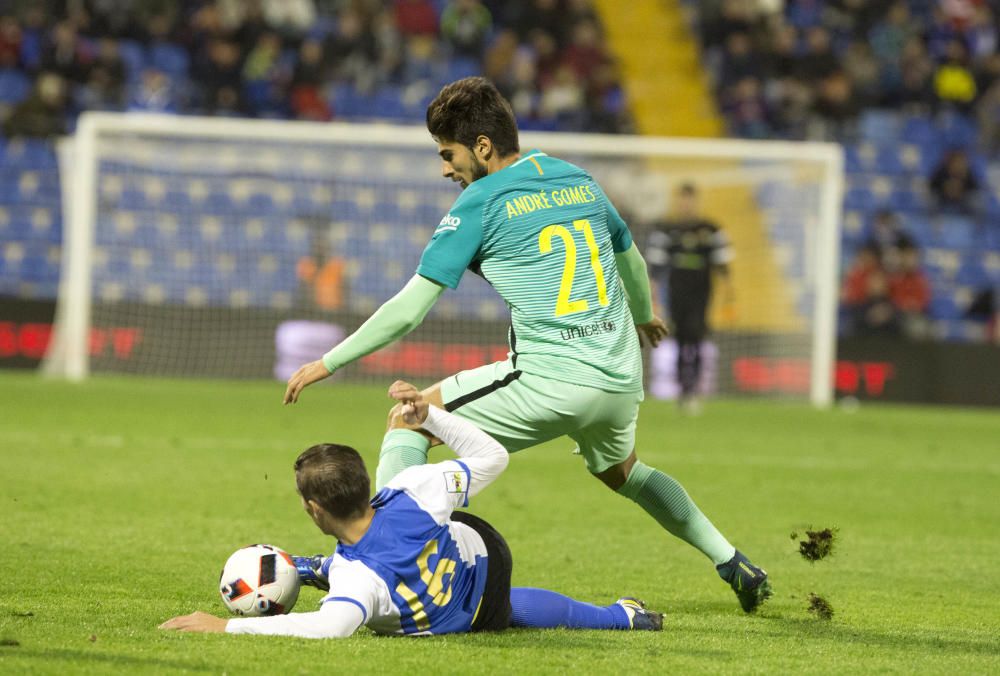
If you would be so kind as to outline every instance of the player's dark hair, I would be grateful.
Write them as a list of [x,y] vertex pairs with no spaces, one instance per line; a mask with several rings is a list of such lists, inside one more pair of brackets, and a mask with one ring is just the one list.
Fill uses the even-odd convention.
[[325,443],[312,446],[299,455],[294,464],[297,488],[303,499],[314,501],[335,518],[342,519],[354,518],[363,514],[370,500],[370,481],[366,467],[359,453],[351,447],[337,444]]
[[509,103],[489,80],[483,77],[469,77],[445,85],[428,107],[426,117],[427,127],[433,137],[441,140],[456,142],[471,149],[480,135],[488,137],[502,158],[519,152],[518,130],[515,116]]
[[692,196],[697,194],[697,188],[694,183],[686,182],[681,184],[679,188],[679,192],[684,195],[692,195]]

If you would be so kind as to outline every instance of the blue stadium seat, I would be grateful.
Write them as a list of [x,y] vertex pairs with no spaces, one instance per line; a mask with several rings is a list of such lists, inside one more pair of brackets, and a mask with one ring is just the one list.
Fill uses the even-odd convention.
[[858,210],[869,211],[877,207],[877,201],[871,190],[865,187],[853,187],[847,191],[845,198],[845,208]]
[[954,300],[950,294],[945,293],[943,294],[936,294],[932,299],[928,309],[929,316],[934,319],[955,319],[959,317],[961,313],[961,309],[955,304]]
[[119,43],[119,52],[127,70],[127,76],[130,82],[137,82],[140,78],[142,72],[146,66],[146,56],[144,48],[139,42],[131,40],[121,40]]
[[922,198],[911,189],[905,187],[893,190],[890,197],[888,206],[895,211],[906,212],[922,212],[926,210],[926,206],[923,202]]
[[973,249],[976,245],[977,225],[969,218],[960,216],[946,215],[938,218],[932,230],[932,240],[935,245],[946,248],[964,251]]
[[0,103],[13,106],[26,98],[30,94],[31,88],[31,82],[29,78],[20,71],[14,69],[4,68],[0,70]]
[[894,176],[907,173],[907,169],[904,165],[900,154],[899,147],[895,145],[889,146],[882,146],[878,148],[874,168],[880,173]]
[[958,270],[955,277],[955,283],[965,286],[976,288],[984,287],[990,283],[990,275],[980,262],[978,254],[969,254],[964,257],[961,267]]
[[979,136],[973,120],[956,112],[949,112],[939,118],[939,127],[944,145],[951,147],[972,148],[976,143]]
[[174,78],[181,78],[187,75],[189,67],[189,58],[187,52],[182,48],[173,44],[160,42],[151,46],[149,52],[150,65],[164,72]]
[[893,111],[877,109],[866,110],[860,117],[859,124],[859,130],[861,138],[870,142],[886,144],[893,143],[899,138],[900,117]]
[[913,117],[907,117],[904,121],[900,136],[904,141],[920,145],[939,145],[941,134],[935,125],[932,119],[926,116],[915,116]]

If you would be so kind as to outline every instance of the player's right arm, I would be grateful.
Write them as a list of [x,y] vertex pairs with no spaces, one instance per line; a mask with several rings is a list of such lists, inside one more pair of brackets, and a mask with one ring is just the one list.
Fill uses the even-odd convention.
[[295,636],[305,638],[344,638],[350,636],[361,626],[368,623],[389,601],[383,585],[379,584],[373,572],[360,562],[340,560],[335,555],[328,563],[327,574],[330,581],[330,588],[318,611],[265,617],[235,618],[228,621],[224,630],[228,633]]
[[400,292],[384,304],[353,334],[325,354],[323,358],[302,366],[288,381],[283,403],[296,403],[302,389],[329,376],[338,369],[386,346],[404,336],[418,326],[446,287],[456,288],[462,275],[478,254],[482,239],[482,195],[471,185],[459,198],[447,216],[442,220],[424,251],[417,272]]

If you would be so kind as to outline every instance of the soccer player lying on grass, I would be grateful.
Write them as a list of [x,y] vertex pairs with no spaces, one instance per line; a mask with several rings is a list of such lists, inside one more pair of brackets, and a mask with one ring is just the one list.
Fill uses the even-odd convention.
[[[665,324],[653,314],[646,263],[634,244],[628,227],[595,180],[583,169],[534,149],[521,155],[516,121],[510,106],[487,79],[468,78],[446,85],[427,109],[427,126],[438,147],[444,177],[460,183],[464,189],[431,238],[410,281],[354,333],[317,361],[303,366],[289,379],[283,402],[296,402],[303,388],[326,377],[338,369],[393,342],[418,326],[445,288],[455,288],[467,268],[486,278],[512,309],[509,359],[452,375],[423,393],[428,402],[474,423],[513,453],[567,434],[576,444],[590,472],[607,486],[638,504],[666,530],[706,554],[748,613],[756,609],[771,594],[766,572],[755,566],[722,535],[674,478],[638,460],[634,449],[638,407],[643,398],[642,358],[638,333],[655,346],[666,334]],[[376,490],[403,468],[426,462],[429,441],[417,431],[400,430],[382,450],[376,476]]]
[[426,403],[412,385],[396,382],[389,394],[405,402],[393,424],[398,427],[421,426],[453,449],[459,459],[404,469],[369,501],[370,482],[365,464],[355,449],[334,444],[319,444],[308,449],[295,460],[296,483],[306,511],[321,530],[339,540],[333,557],[295,557],[304,583],[328,590],[319,611],[263,617],[225,619],[199,612],[170,619],[160,627],[188,631],[281,635],[315,638],[349,637],[363,624],[378,633],[417,635],[499,630],[509,627],[661,630],[663,617],[632,598],[622,598],[607,607],[593,606],[541,588],[511,588],[512,557],[504,538],[485,521],[465,512],[453,512],[498,477],[508,464],[508,453],[499,443],[468,422]]

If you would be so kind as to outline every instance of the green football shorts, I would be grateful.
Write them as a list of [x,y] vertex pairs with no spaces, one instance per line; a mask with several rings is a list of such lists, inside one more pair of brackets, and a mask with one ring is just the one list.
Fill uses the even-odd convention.
[[634,449],[638,407],[643,398],[643,392],[615,393],[563,382],[519,371],[508,360],[461,372],[442,381],[441,394],[445,409],[470,421],[496,439],[511,453],[566,435],[576,442],[590,472],[599,473],[627,459]]

